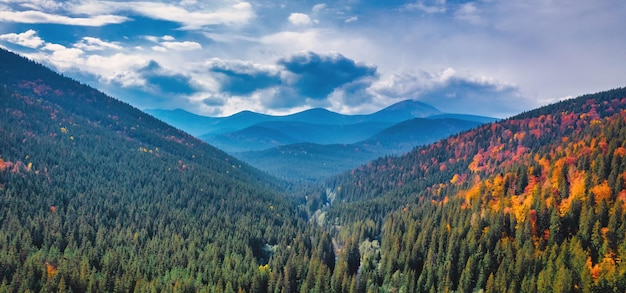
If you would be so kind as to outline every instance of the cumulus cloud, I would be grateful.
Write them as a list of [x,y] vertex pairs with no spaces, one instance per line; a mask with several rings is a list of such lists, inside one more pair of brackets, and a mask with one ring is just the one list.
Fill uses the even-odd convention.
[[64,70],[71,69],[75,69],[77,64],[80,64],[80,61],[83,60],[84,51],[80,49],[76,48],[69,48],[59,44],[55,44],[47,43],[42,48],[42,50],[50,52],[47,55],[46,61],[52,63],[58,68]]
[[225,94],[238,97],[246,97],[249,101],[255,100],[266,109],[294,109],[307,106],[312,107],[327,107],[337,103],[343,103],[350,106],[368,102],[373,96],[366,90],[378,76],[375,67],[358,63],[340,54],[320,54],[312,52],[306,52],[291,55],[279,59],[273,64],[261,64],[249,62],[226,60],[215,58],[205,64],[207,68],[219,85],[217,90]]
[[95,15],[87,18],[83,17],[72,17],[47,13],[39,11],[30,10],[28,11],[0,11],[0,21],[7,22],[37,24],[45,23],[52,24],[58,24],[80,26],[102,26],[110,24],[116,24],[125,22],[129,20],[129,18],[115,15]]
[[191,84],[191,77],[182,74],[170,72],[162,67],[159,63],[153,60],[146,66],[138,71],[147,83],[146,85],[148,89],[156,93],[163,94],[184,94],[189,95],[193,94],[197,91],[196,87]]
[[31,29],[25,32],[17,34],[16,33],[12,33],[0,35],[0,40],[6,41],[12,43],[22,46],[30,48],[37,48],[44,44],[44,42],[37,34],[37,32]]
[[221,90],[232,95],[249,95],[256,91],[281,84],[281,80],[278,72],[272,70],[268,67],[254,64],[248,62],[228,61],[213,59],[207,64],[210,71],[220,74],[219,78],[221,82]]
[[111,49],[116,50],[120,50],[124,48],[118,44],[104,41],[98,38],[90,37],[83,37],[80,41],[75,44],[74,43],[74,47],[87,51],[99,51]]
[[293,25],[297,25],[301,26],[306,25],[310,25],[312,22],[311,18],[306,14],[298,13],[291,13],[288,19]]
[[517,86],[501,82],[492,78],[475,76],[458,72],[453,69],[449,68],[440,72],[434,73],[422,71],[400,74],[395,74],[389,78],[378,82],[370,88],[371,92],[395,99],[416,99],[432,105],[446,112],[455,113],[464,113],[499,117],[503,118],[539,105],[525,97]]
[[83,61],[76,60],[81,63],[81,69],[92,73],[103,83],[120,85],[123,87],[139,87],[144,86],[146,82],[140,74],[138,70],[144,67],[150,62],[142,56],[118,52],[114,54],[106,56],[104,55],[93,54],[89,56]]
[[358,63],[340,54],[321,55],[311,52],[297,54],[279,60],[278,64],[284,67],[289,73],[293,75],[293,80],[292,84],[298,94],[313,99],[324,99],[336,89],[361,79],[377,76],[376,69],[377,68]]

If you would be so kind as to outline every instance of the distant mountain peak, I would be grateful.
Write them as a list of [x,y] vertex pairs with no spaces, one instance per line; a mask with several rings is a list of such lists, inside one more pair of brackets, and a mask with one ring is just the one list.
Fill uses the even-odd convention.
[[409,99],[396,103],[377,112],[370,115],[382,121],[386,121],[390,119],[403,120],[408,120],[414,118],[423,118],[435,115],[444,114],[441,111],[433,106],[426,103],[414,100]]
[[436,111],[440,111],[437,108],[429,104],[419,101],[411,99],[407,99],[396,103],[386,108],[391,109],[400,109],[405,108],[422,107],[431,109]]

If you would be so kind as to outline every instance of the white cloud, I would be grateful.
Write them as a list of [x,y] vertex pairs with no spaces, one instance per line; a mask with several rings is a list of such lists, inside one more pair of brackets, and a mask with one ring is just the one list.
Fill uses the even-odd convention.
[[120,50],[124,48],[117,43],[106,42],[94,37],[84,37],[80,41],[75,44],[74,43],[74,47],[87,51],[100,51],[109,49]]
[[260,38],[260,43],[268,45],[276,46],[280,48],[285,52],[306,50],[310,48],[314,48],[321,43],[319,43],[320,31],[316,30],[306,30],[308,31],[301,32],[285,31],[274,34],[268,35]]
[[312,11],[314,13],[319,13],[327,8],[327,4],[323,3],[320,3],[313,6]]
[[417,2],[408,4],[404,6],[405,9],[410,10],[419,10],[429,14],[441,13],[445,13],[447,11],[446,6],[446,0],[442,0],[426,1],[429,2],[433,2],[431,3],[426,3],[422,0],[418,0]]
[[475,3],[471,2],[463,4],[455,11],[454,15],[455,17],[456,18],[473,24],[477,24],[481,22],[482,22],[482,20],[479,14],[479,11]]
[[178,3],[182,6],[191,6],[197,4],[197,0],[183,0]]
[[0,40],[6,41],[12,43],[17,44],[21,46],[32,48],[37,48],[44,44],[44,42],[37,34],[37,32],[31,29],[25,32],[19,34],[13,33],[5,34],[0,36]]
[[312,22],[311,18],[308,15],[300,13],[291,13],[287,20],[291,21],[289,22],[295,25],[310,25]]
[[200,43],[188,41],[183,41],[185,42],[162,42],[161,45],[166,48],[177,51],[185,51],[202,49],[202,45]]
[[212,58],[203,63],[203,67],[214,68],[220,68],[229,69],[240,73],[249,74],[254,74],[258,72],[268,72],[272,74],[277,74],[281,71],[278,66],[274,64],[270,64],[256,63],[250,61],[236,60],[231,60],[216,58]]
[[346,23],[350,23],[358,21],[358,17],[356,16],[351,17],[347,18],[344,22]]
[[185,51],[202,49],[202,45],[197,42],[187,41],[177,42],[173,36],[169,35],[165,35],[161,37],[153,36],[143,36],[142,38],[151,42],[159,44],[158,46],[153,46],[152,49],[156,51],[163,52],[169,51],[167,49],[178,51]]
[[258,38],[242,35],[240,35],[232,33],[229,34],[221,33],[204,32],[203,35],[209,39],[213,41],[225,43],[234,43],[242,41],[243,42],[254,42],[258,41]]
[[92,55],[86,58],[82,65],[84,69],[98,76],[101,82],[108,83],[116,82],[124,87],[135,86],[141,86],[145,84],[145,80],[138,74],[138,69],[144,67],[148,64],[149,60],[141,56],[133,54],[116,53],[116,54],[110,56]]
[[96,15],[88,18],[80,17],[71,17],[60,15],[51,14],[39,11],[32,11],[21,11],[17,12],[9,11],[0,11],[0,21],[6,22],[27,23],[31,24],[46,23],[62,24],[80,26],[101,26],[126,22],[130,19],[122,16],[110,15]]
[[144,39],[152,42],[157,43],[159,42],[160,38],[155,36],[143,36]]
[[58,44],[47,43],[42,49],[48,51],[52,51],[52,52],[64,50],[68,49],[65,46]]
[[17,4],[21,7],[30,9],[35,10],[56,10],[62,8],[64,4],[63,1],[47,0],[4,0],[0,2],[9,3],[13,3]]
[[142,1],[119,2],[111,1],[91,1],[72,6],[71,10],[76,13],[96,14],[115,13],[125,11],[132,11],[137,14],[155,19],[171,21],[183,24],[183,29],[196,29],[210,25],[240,25],[248,23],[255,15],[251,5],[246,2],[241,2],[234,5],[211,10],[197,10],[191,11],[176,5],[162,3]]
[[167,48],[160,46],[154,46],[153,45],[152,50],[159,52],[166,52],[168,51]]
[[[44,53],[44,56],[40,56],[36,59],[45,60],[51,63],[59,69],[62,70],[67,70],[71,69],[76,68],[82,64],[84,52],[83,50],[76,48],[68,48],[64,46],[59,44],[54,44],[48,43],[43,46],[42,50],[51,52],[47,54]],[[40,55],[43,53],[39,53]]]

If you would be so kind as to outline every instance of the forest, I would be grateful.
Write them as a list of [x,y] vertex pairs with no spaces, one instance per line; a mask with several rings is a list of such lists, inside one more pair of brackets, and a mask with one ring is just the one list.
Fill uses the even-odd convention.
[[626,88],[581,96],[471,129],[398,157],[383,157],[344,174],[339,174],[320,185],[298,185],[276,179],[122,102],[0,48],[0,245],[0,292],[486,292],[626,292],[626,212]]
[[[318,192],[318,198],[328,201],[326,194],[333,194],[331,207],[324,210],[324,224],[330,232],[336,227],[338,237],[348,237],[363,244],[379,240],[379,247],[364,251],[359,283],[367,289],[382,288],[386,291],[427,292],[459,291],[514,292],[623,292],[626,288],[626,267],[622,262],[626,249],[626,185],[626,89],[618,89],[565,101],[465,132],[428,146],[417,148],[406,156],[381,158],[353,171],[336,177],[328,183],[333,192]],[[318,206],[309,204],[311,210]]]

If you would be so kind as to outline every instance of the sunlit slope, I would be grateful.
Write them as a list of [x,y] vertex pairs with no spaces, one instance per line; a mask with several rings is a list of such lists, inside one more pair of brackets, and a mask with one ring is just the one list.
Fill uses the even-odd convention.
[[[403,157],[379,159],[328,181],[333,201],[330,208],[322,209],[324,224],[330,227],[341,227],[343,235],[350,234],[376,253],[370,253],[362,270],[359,282],[366,282],[369,288],[383,287],[389,290],[424,291],[457,291],[516,292],[622,292],[626,289],[626,267],[622,261],[626,255],[626,121],[626,89],[622,88],[576,98],[528,112],[504,121],[485,125],[413,151]],[[371,243],[375,239],[381,243],[378,249]],[[319,199],[310,196],[310,203]]]

